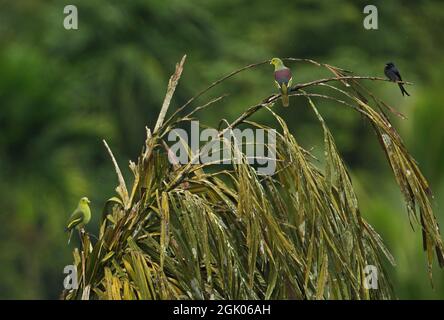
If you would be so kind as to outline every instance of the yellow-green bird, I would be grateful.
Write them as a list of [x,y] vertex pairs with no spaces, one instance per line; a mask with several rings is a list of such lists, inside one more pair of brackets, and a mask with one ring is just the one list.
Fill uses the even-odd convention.
[[281,59],[277,58],[271,58],[270,64],[274,65],[275,71],[274,70],[275,83],[281,92],[282,98],[282,103],[284,107],[288,107],[289,105],[288,89],[291,85],[292,81],[292,77],[291,70],[284,65]]
[[70,238],[71,238],[73,229],[76,228],[81,231],[85,225],[90,221],[91,217],[91,211],[89,206],[90,200],[86,197],[82,197],[79,202],[77,207],[73,213],[71,215],[68,221],[66,226],[65,231],[70,232],[70,234],[68,242],[69,244]]

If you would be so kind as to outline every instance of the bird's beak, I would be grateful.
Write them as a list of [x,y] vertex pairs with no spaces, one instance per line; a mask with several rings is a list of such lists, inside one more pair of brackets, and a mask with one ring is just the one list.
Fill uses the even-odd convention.
[[269,64],[272,65],[273,65],[273,62],[271,60]]
[[92,202],[88,199],[87,202],[89,204]]

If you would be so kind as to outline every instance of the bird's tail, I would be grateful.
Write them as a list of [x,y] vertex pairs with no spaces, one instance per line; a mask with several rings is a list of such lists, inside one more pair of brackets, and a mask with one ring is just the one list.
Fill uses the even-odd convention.
[[288,107],[289,106],[289,102],[288,89],[285,83],[283,83],[281,87],[282,95],[282,103],[284,107]]
[[410,96],[410,95],[405,89],[403,85],[404,84],[398,83],[399,86],[401,90],[403,96],[405,95]]

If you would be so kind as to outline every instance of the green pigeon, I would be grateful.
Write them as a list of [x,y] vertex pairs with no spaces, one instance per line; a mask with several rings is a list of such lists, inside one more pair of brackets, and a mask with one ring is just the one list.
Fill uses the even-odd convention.
[[76,228],[81,231],[85,225],[90,221],[91,217],[91,211],[89,206],[90,200],[86,197],[82,197],[80,200],[76,209],[72,214],[69,219],[65,228],[65,232],[66,231],[70,232],[68,243],[70,242],[70,239],[72,235],[73,229]]
[[272,58],[270,64],[274,65],[275,69],[274,74],[275,79],[275,83],[281,92],[282,98],[282,103],[284,107],[288,107],[289,105],[288,89],[291,85],[292,81],[292,77],[291,70],[284,65],[281,59],[277,58]]

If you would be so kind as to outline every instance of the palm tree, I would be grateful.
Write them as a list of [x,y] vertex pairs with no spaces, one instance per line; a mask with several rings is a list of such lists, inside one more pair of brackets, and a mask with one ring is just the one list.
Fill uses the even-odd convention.
[[[166,119],[167,111],[184,66],[185,56],[171,78],[160,114],[153,130],[147,129],[147,138],[137,162],[129,162],[134,178],[133,185],[129,190],[109,145],[105,145],[114,163],[118,178],[117,195],[109,199],[104,207],[98,239],[93,245],[88,235],[82,236],[82,249],[74,249],[74,263],[78,271],[79,288],[64,292],[64,299],[385,299],[394,297],[384,266],[385,259],[395,266],[395,261],[372,226],[362,216],[349,173],[336,147],[334,139],[314,101],[324,101],[352,109],[361,114],[372,126],[403,194],[411,223],[421,226],[430,275],[435,251],[440,265],[444,267],[443,246],[431,203],[431,194],[428,184],[389,119],[388,112],[401,115],[366,89],[362,83],[366,81],[387,81],[381,78],[357,76],[343,69],[311,60],[290,58],[289,62],[308,63],[327,68],[335,76],[292,86],[290,96],[304,96],[318,120],[324,135],[325,164],[322,169],[319,161],[290,133],[285,121],[272,110],[281,95],[275,94],[250,107],[234,121],[217,130],[217,137],[211,143],[225,143],[239,125],[270,131],[276,129],[249,120],[250,116],[261,110],[270,114],[277,122],[275,150],[276,168],[274,175],[262,175],[241,150],[233,148],[232,159],[236,154],[238,162],[229,167],[214,163],[194,164],[202,152],[189,152],[187,165],[170,160],[176,157],[166,142],[166,136],[181,124],[193,120],[196,113],[223,100],[222,96],[194,108],[187,114],[182,114],[196,99],[233,76],[264,64],[268,61],[250,65],[235,71],[210,85]],[[378,289],[374,291],[368,282],[369,270],[377,272]],[[327,89],[332,94],[318,93],[318,88]],[[183,141],[184,148],[191,149],[190,145]]]

